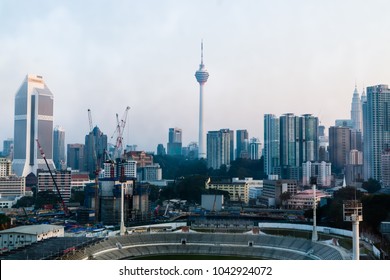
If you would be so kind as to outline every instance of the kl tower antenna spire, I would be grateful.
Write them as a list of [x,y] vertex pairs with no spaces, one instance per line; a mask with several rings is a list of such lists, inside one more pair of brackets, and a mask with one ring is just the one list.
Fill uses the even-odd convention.
[[200,86],[200,92],[199,113],[199,131],[198,154],[198,158],[206,158],[205,142],[205,135],[203,129],[203,88],[205,83],[207,82],[209,75],[203,63],[203,39],[201,42],[201,64],[199,65],[199,69],[195,74],[196,79]]

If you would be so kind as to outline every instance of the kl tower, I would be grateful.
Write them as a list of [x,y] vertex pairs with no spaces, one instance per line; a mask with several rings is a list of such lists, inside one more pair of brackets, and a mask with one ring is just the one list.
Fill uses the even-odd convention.
[[203,128],[203,88],[205,83],[207,82],[209,75],[203,63],[203,42],[202,40],[201,47],[201,64],[199,65],[199,69],[195,74],[196,79],[200,86],[200,92],[199,113],[199,127],[198,158],[206,158],[205,142],[205,138]]

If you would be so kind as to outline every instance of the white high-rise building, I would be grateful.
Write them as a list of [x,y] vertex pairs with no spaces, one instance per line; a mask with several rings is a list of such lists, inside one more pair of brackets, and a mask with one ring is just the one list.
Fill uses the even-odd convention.
[[250,153],[250,159],[255,160],[260,160],[260,159],[262,155],[262,147],[259,139],[254,137],[250,139],[249,149]]
[[42,76],[32,75],[27,76],[18,90],[15,97],[14,141],[14,149],[13,170],[17,176],[26,176],[31,173],[37,174],[37,169],[47,169],[46,165],[37,146],[37,138],[45,153],[46,159],[53,170],[55,169],[53,159],[53,95],[43,80]]
[[195,76],[200,86],[200,93],[199,114],[199,143],[198,158],[206,158],[205,139],[205,137],[203,125],[204,124],[203,117],[203,88],[205,83],[207,82],[209,75],[203,63],[203,41],[201,44],[201,63],[197,72],[196,70]]
[[232,150],[233,145],[231,140],[232,140],[233,131],[226,129],[222,129],[218,131],[209,131],[207,135],[207,164],[208,168],[219,169],[223,165],[229,166],[231,162],[231,159],[233,155]]
[[364,163],[364,179],[367,180],[372,178],[380,182],[382,181],[382,170],[381,157],[384,151],[388,150],[390,147],[390,92],[388,85],[377,85],[373,86],[367,87],[367,100],[364,105],[363,111],[364,113],[363,117],[364,131],[364,149],[363,153]]

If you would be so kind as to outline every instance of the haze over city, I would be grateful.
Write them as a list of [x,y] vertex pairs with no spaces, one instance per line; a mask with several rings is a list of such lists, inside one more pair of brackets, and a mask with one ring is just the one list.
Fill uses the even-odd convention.
[[250,137],[263,138],[263,117],[265,113],[281,114],[289,112],[299,115],[309,113],[316,115],[326,128],[334,124],[335,119],[349,118],[353,91],[356,84],[360,93],[365,86],[390,83],[390,77],[386,70],[390,60],[387,31],[390,23],[387,13],[390,5],[387,1],[325,1],[321,2],[301,1],[124,1],[33,1],[5,1],[0,2],[0,64],[2,92],[0,115],[0,139],[13,138],[14,106],[15,94],[27,73],[41,75],[54,95],[54,125],[59,125],[66,129],[66,143],[83,143],[89,128],[87,110],[91,109],[94,124],[110,137],[116,129],[115,113],[122,115],[126,107],[130,105],[128,128],[123,141],[127,144],[137,144],[140,150],[155,151],[158,142],[166,145],[169,126],[183,129],[183,145],[197,140],[198,126],[199,86],[194,75],[200,64],[200,41],[204,41],[204,63],[210,75],[204,91],[204,130],[233,129],[247,129]]

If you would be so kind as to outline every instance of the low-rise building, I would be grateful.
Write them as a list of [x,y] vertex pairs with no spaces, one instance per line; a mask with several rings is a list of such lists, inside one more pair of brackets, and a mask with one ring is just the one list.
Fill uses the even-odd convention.
[[[309,209],[313,208],[314,197],[314,193],[312,189],[308,189],[297,193],[296,194],[291,196],[291,198],[287,200],[287,204],[289,209]],[[316,190],[316,204],[318,205],[321,200],[322,199],[326,198],[331,197],[331,195],[320,190]]]
[[16,227],[5,230],[0,231],[0,237],[1,251],[5,252],[38,242],[42,240],[54,237],[64,237],[64,226],[51,225],[41,224],[39,225],[29,225]]
[[298,189],[298,184],[297,180],[278,179],[280,180],[263,180],[263,192],[260,198],[260,202],[265,206],[270,207],[274,207],[278,208],[282,205],[281,194],[287,192],[293,195],[297,193]]
[[12,206],[16,204],[19,199],[22,197],[18,196],[11,196],[3,197],[0,193],[0,208],[12,208]]
[[249,203],[249,188],[250,186],[248,182],[239,182],[235,181],[235,182],[224,183],[224,182],[217,183],[213,183],[207,182],[206,185],[206,189],[215,189],[228,192],[230,196],[230,201],[241,202]]
[[26,195],[25,178],[26,177],[20,177],[13,175],[14,176],[0,177],[0,194],[4,196],[22,196]]
[[[63,170],[59,171],[53,171],[52,174],[57,185],[59,191],[64,201],[67,202],[69,201],[71,194],[71,182],[72,178],[70,170]],[[57,194],[57,189],[49,171],[43,170],[38,170],[38,191],[52,191]]]

